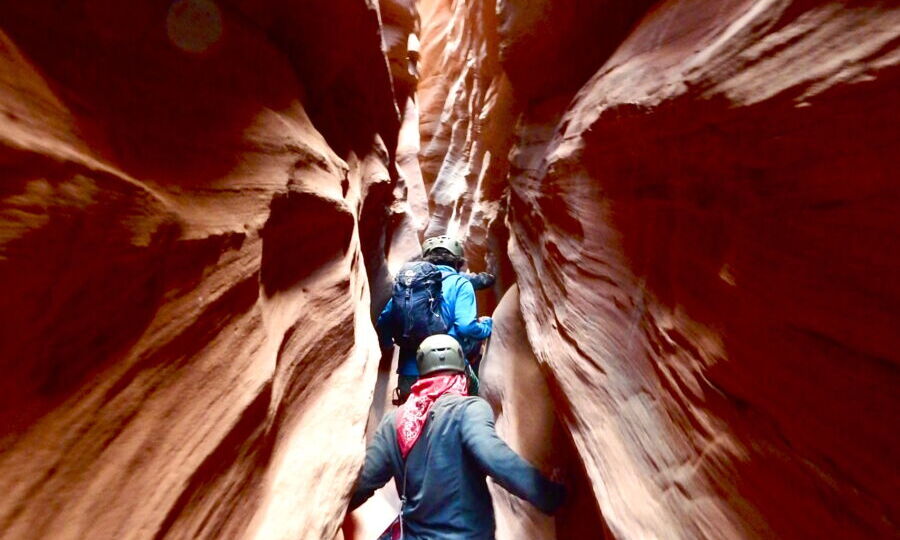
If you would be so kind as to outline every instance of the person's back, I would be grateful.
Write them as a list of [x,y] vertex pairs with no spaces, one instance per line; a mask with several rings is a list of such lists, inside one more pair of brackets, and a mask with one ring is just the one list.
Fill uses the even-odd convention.
[[421,439],[406,458],[408,462],[406,492],[408,511],[404,516],[406,527],[412,537],[423,536],[430,532],[432,536],[440,535],[463,538],[492,538],[494,529],[493,507],[483,472],[467,463],[470,458],[464,443],[467,408],[481,398],[453,396],[444,396],[435,403]]
[[[487,474],[510,492],[530,502],[545,512],[552,512],[562,500],[562,486],[548,480],[510,449],[496,434],[492,410],[484,399],[449,393],[439,393],[431,405],[417,439],[413,441],[405,460],[398,435],[398,411],[390,412],[381,423],[367,451],[366,462],[350,505],[351,510],[361,504],[393,476],[399,493],[405,493],[406,502],[403,508],[404,538],[445,540],[492,539],[495,525],[491,499],[486,482]],[[414,388],[414,395],[426,394],[430,375]],[[450,384],[439,379],[434,386]]]
[[[467,355],[474,349],[479,341],[487,338],[493,329],[490,317],[478,317],[474,290],[471,280],[474,276],[464,276],[458,272],[464,263],[462,245],[456,240],[446,236],[428,238],[423,245],[423,260],[433,265],[441,272],[442,278],[441,314],[447,326],[447,333],[458,339]],[[403,314],[396,313],[393,298],[385,306],[377,320],[376,325],[382,350],[388,350],[396,342],[400,347],[397,371],[398,375],[397,404],[404,402],[419,375],[415,360],[415,347],[403,347],[396,338],[403,329],[397,321],[403,320]]]
[[452,323],[449,328],[447,333],[459,341],[467,355],[473,346],[479,341],[484,339],[490,335],[492,328],[492,322],[489,317],[478,318],[474,290],[470,280],[458,272],[455,268],[439,263],[436,268],[442,273],[442,292],[443,296],[442,311],[445,319]]

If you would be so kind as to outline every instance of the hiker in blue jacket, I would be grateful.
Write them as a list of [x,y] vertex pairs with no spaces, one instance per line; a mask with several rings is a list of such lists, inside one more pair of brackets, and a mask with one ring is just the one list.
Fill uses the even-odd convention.
[[358,507],[393,477],[402,502],[399,521],[391,527],[402,527],[402,539],[407,540],[488,540],[494,538],[495,523],[491,498],[486,482],[487,475],[509,492],[528,501],[545,513],[552,513],[563,503],[565,490],[563,486],[546,478],[507,446],[496,434],[492,410],[484,398],[468,397],[463,353],[458,343],[448,335],[434,335],[424,340],[418,350],[417,362],[421,377],[413,387],[408,402],[384,417],[367,449],[365,461],[349,505],[349,512]]
[[[492,330],[492,321],[490,317],[477,317],[474,289],[470,280],[473,275],[465,276],[458,272],[464,263],[462,244],[457,240],[448,236],[437,236],[425,240],[423,244],[423,260],[436,266],[442,275],[442,302],[441,309],[444,319],[450,325],[447,333],[459,341],[466,355],[472,352],[480,341],[488,337]],[[399,403],[404,402],[419,375],[415,361],[416,349],[405,349],[401,347],[399,355],[398,374]],[[376,324],[382,350],[388,349],[392,346],[395,333],[394,322],[390,315],[393,305],[392,299],[386,305],[380,315]],[[475,275],[481,279],[485,278],[480,275]]]

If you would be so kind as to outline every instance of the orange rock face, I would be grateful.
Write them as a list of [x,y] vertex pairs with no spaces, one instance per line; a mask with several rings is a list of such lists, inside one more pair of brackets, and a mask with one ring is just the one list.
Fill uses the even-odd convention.
[[591,485],[592,481],[585,473],[568,435],[557,417],[553,398],[540,365],[531,350],[519,304],[518,288],[514,285],[504,296],[494,312],[494,333],[480,368],[480,395],[490,402],[495,412],[497,432],[517,453],[548,475],[559,473],[567,488],[567,502],[555,516],[544,515],[529,504],[513,496],[498,486],[490,483],[497,522],[497,536],[498,540],[574,538],[602,538],[606,532]]
[[[499,435],[519,454],[547,474],[560,465],[554,438],[556,423],[555,407],[544,377],[530,347],[519,307],[518,289],[514,286],[505,295],[494,312],[494,335],[479,371],[481,381],[480,394],[491,403],[497,417],[496,427]],[[492,490],[501,538],[556,538],[555,521],[552,517],[544,515],[527,503],[492,485]]]
[[498,413],[498,429],[513,447],[545,471],[562,470],[570,489],[570,503],[553,519],[496,489],[497,538],[890,538],[898,535],[898,509],[900,292],[897,144],[900,139],[900,8],[884,1],[738,0],[465,0],[313,0],[297,3],[270,0],[80,1],[29,0],[0,6],[0,492],[0,538],[369,538],[393,517],[390,489],[339,528],[361,461],[366,428],[388,408],[392,357],[380,358],[370,319],[386,299],[391,271],[417,250],[420,236],[447,232],[465,237],[469,268],[497,273],[497,287],[478,298],[482,312],[498,303],[495,334],[482,368],[484,393]]
[[[528,341],[547,378],[555,412],[574,442],[610,536],[617,538],[889,537],[897,534],[900,511],[892,494],[899,482],[895,460],[900,444],[893,425],[900,409],[897,399],[900,273],[893,248],[898,235],[896,165],[900,9],[883,3],[734,0],[726,2],[670,0],[653,5],[604,1],[599,13],[579,2],[431,2],[430,12],[451,20],[444,52],[431,53],[423,38],[423,83],[429,57],[449,63],[461,46],[467,54],[443,92],[424,86],[441,106],[422,106],[423,173],[432,175],[432,223],[470,233],[503,266],[505,234]],[[507,138],[509,147],[493,170],[508,170],[506,180],[471,181],[484,169],[484,145]],[[504,208],[508,232],[498,223],[480,228],[471,217]],[[512,100],[489,101],[491,82],[505,80]],[[480,126],[505,125],[502,135],[484,138]],[[588,50],[592,37],[604,53]]]
[[305,2],[302,8],[279,2],[121,2],[90,0],[82,2],[17,2],[0,7],[0,329],[0,491],[0,538],[329,538],[335,535],[359,464],[379,353],[370,323],[368,272],[377,275],[384,263],[381,248],[391,184],[390,164],[399,125],[375,9],[357,0]]
[[[499,203],[507,186],[508,158],[515,118],[510,113],[514,104],[508,80],[499,69],[497,23],[493,2],[449,2],[442,0],[423,0],[418,4],[422,20],[422,45],[421,78],[417,93],[421,112],[421,143],[420,162],[425,185],[429,190],[430,220],[424,236],[431,236],[448,232],[466,238],[466,254],[471,269],[480,271],[489,266],[507,286],[513,279],[502,273],[498,264],[493,264],[488,244],[490,228],[503,223],[506,207]],[[506,251],[495,244],[493,252]]]

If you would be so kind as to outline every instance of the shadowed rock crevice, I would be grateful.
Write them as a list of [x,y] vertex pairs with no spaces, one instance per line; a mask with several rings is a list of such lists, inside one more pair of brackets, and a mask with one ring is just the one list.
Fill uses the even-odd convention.
[[325,265],[343,255],[354,230],[354,218],[342,202],[326,198],[311,192],[290,191],[285,194],[276,196],[272,202],[269,218],[260,232],[263,244],[260,278],[263,289],[269,296],[298,284]]
[[[354,0],[316,0],[303,2],[302,7],[278,0],[259,2],[228,0],[228,4],[262,30],[266,35],[287,57],[303,88],[302,97],[305,110],[335,153],[342,156],[352,151],[362,156],[370,149],[373,138],[380,135],[392,156],[397,143],[398,117],[390,75],[382,48],[379,14],[371,3]],[[338,39],[337,36],[353,36],[355,39]]]
[[[639,17],[656,2],[652,0],[621,1],[617,0],[578,0],[522,2],[496,0],[500,60],[503,70],[510,79],[517,97],[525,102],[543,99],[557,95],[572,95],[595,73],[626,37]],[[540,65],[541,77],[536,77],[534,71]],[[489,5],[495,2],[484,2]]]

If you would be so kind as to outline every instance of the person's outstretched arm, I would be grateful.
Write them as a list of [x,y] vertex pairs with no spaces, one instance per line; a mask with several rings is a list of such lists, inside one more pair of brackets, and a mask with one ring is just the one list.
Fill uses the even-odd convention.
[[475,460],[483,472],[494,479],[498,484],[511,493],[529,502],[545,513],[552,513],[563,501],[565,490],[562,485],[549,480],[512,450],[500,439],[495,430],[493,412],[485,400],[473,400],[467,405],[463,418],[462,433],[463,443],[466,449]]
[[474,290],[472,285],[468,280],[462,279],[459,283],[459,289],[456,297],[454,309],[454,318],[453,323],[459,336],[478,340],[486,339],[491,333],[492,329],[492,320],[486,317],[481,320],[476,319],[476,308]]
[[388,438],[393,436],[394,431],[387,415],[378,428],[374,438],[367,448],[364,465],[359,477],[348,508],[349,513],[361,505],[372,496],[375,491],[385,485],[393,475],[389,457],[393,442]]
[[495,282],[495,277],[491,274],[486,272],[474,273],[461,273],[459,274],[468,279],[476,291],[492,287]]

